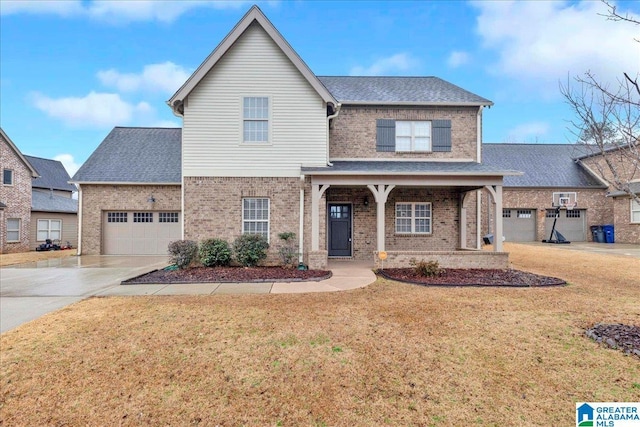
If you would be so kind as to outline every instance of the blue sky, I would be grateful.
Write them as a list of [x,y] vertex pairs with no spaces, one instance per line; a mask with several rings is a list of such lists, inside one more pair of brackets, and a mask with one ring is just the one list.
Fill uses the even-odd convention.
[[[575,140],[567,127],[573,116],[560,95],[559,84],[590,69],[605,82],[614,82],[625,71],[635,76],[640,70],[640,30],[639,26],[609,21],[597,14],[607,12],[603,4],[596,1],[569,2],[557,1],[449,1],[355,1],[282,1],[256,2],[316,75],[388,75],[437,76],[493,101],[495,105],[484,113],[484,141],[491,142],[566,143]],[[173,115],[165,102],[228,33],[254,2],[234,1],[0,1],[0,125],[24,154],[62,160],[72,176],[114,126],[181,126],[181,120]],[[619,12],[640,15],[639,2],[616,2]]]

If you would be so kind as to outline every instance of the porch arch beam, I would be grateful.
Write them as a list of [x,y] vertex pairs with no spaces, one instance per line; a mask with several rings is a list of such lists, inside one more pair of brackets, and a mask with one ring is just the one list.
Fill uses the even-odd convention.
[[377,185],[371,184],[366,185],[372,193],[377,204],[377,251],[380,252],[385,250],[385,208],[388,197],[391,191],[395,188],[395,184],[379,184]]
[[312,220],[311,241],[312,251],[319,251],[319,206],[322,196],[330,186],[330,184],[312,184],[312,204],[311,208]]

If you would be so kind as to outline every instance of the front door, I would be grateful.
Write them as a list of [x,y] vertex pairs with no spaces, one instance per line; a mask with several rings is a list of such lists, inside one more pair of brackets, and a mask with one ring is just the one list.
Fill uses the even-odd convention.
[[328,226],[328,256],[333,257],[349,257],[352,255],[351,240],[351,223],[352,219],[351,210],[351,204],[329,204],[328,209],[328,215],[329,219]]

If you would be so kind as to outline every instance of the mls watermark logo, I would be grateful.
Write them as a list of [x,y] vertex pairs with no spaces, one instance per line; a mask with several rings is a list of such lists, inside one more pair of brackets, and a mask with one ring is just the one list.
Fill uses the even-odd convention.
[[578,402],[576,405],[576,427],[636,427],[640,426],[640,403],[630,402]]

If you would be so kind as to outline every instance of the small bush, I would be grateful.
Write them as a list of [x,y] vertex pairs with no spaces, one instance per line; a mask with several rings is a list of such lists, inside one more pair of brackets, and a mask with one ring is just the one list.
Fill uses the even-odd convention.
[[197,259],[198,247],[197,242],[190,240],[178,240],[170,243],[168,247],[168,251],[172,263],[176,265],[180,270],[188,267],[193,262]]
[[233,250],[236,260],[242,265],[246,267],[256,266],[261,261],[267,257],[267,249],[269,248],[269,244],[267,240],[264,236],[256,234],[243,234],[236,239],[233,244]]
[[279,249],[279,254],[284,266],[292,266],[296,265],[297,261],[298,253],[297,246],[295,242],[296,234],[291,232],[278,233],[278,236],[281,239],[282,243]]
[[440,276],[440,275],[444,274],[445,270],[440,268],[438,261],[426,261],[422,260],[418,262],[412,259],[411,264],[413,266],[416,273],[421,276],[428,277]]
[[220,239],[206,239],[200,243],[199,252],[200,262],[207,267],[226,266],[230,265],[232,253],[227,241]]

